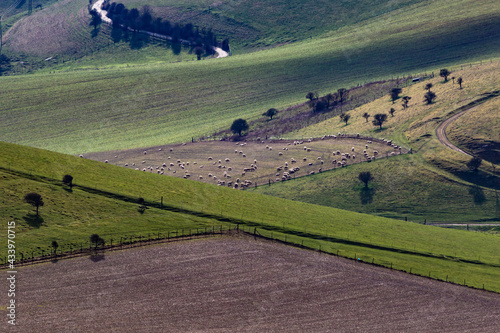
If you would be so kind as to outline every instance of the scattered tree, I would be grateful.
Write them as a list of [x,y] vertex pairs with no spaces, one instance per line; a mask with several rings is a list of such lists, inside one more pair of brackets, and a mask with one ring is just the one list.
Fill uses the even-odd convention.
[[365,119],[367,123],[369,118],[370,118],[370,113],[369,115],[366,111],[363,115],[363,116]]
[[201,60],[202,56],[205,52],[203,48],[199,46],[195,48],[194,51],[197,57],[197,60]]
[[29,193],[24,196],[24,202],[28,203],[35,207],[36,209],[36,214],[38,217],[39,213],[39,207],[43,206],[44,204],[43,200],[40,194],[33,192],[31,193]]
[[426,104],[432,104],[435,98],[436,98],[436,94],[434,92],[430,91],[428,91],[424,96],[424,102],[426,102]]
[[393,108],[391,108],[389,112],[392,117],[394,117],[394,114],[396,110]]
[[374,126],[379,126],[380,128],[381,129],[384,122],[387,121],[387,115],[385,114],[377,114],[374,116],[374,120],[372,122]]
[[318,98],[318,94],[313,92],[309,92],[306,94],[306,98],[310,100],[311,101],[312,101]]
[[463,81],[462,77],[459,77],[457,80],[457,84],[459,84],[460,88],[461,89],[462,89],[462,85]]
[[270,118],[271,121],[274,115],[275,116],[278,112],[278,110],[274,108],[271,108],[269,109],[264,113],[262,115]]
[[244,131],[248,130],[249,126],[246,120],[239,118],[234,121],[231,127],[231,131],[236,134],[237,132],[241,138],[241,132]]
[[473,157],[471,160],[466,163],[467,167],[474,172],[478,172],[477,171],[480,166],[482,162],[482,159],[478,157]]
[[347,99],[348,93],[347,89],[343,88],[341,88],[337,90],[337,94],[339,103],[341,104]]
[[428,91],[430,91],[430,90],[433,86],[433,84],[431,83],[427,83],[424,89]]
[[448,80],[448,76],[452,73],[447,69],[441,69],[439,75],[444,78],[444,82],[447,82]]
[[374,179],[371,174],[370,172],[360,172],[358,177],[360,181],[364,183],[366,188],[367,187],[368,187],[368,182]]
[[330,106],[330,104],[333,100],[334,102],[336,98],[335,94],[330,93],[325,96],[325,99],[327,103],[327,108],[331,107]]
[[403,102],[402,104],[403,108],[404,109],[408,108],[408,104],[410,99],[411,101],[411,97],[409,96],[405,96],[402,98]]
[[344,121],[346,124],[347,126],[349,119],[352,117],[348,114],[343,114],[345,113],[341,114],[341,118],[343,122]]
[[402,90],[401,88],[394,88],[390,91],[390,95],[393,103],[395,102],[395,100],[399,98],[399,94],[401,94]]
[[72,180],[73,182],[73,177],[70,175],[64,175],[62,180],[63,184],[64,184],[70,187],[71,189],[73,185]]

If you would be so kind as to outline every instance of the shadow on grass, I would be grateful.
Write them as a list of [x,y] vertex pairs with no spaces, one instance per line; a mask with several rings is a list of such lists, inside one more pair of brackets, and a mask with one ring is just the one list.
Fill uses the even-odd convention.
[[104,260],[105,260],[105,255],[103,254],[95,253],[90,256],[90,260],[93,262],[98,262]]
[[72,188],[64,186],[63,189],[69,193],[72,193],[73,192]]
[[23,218],[29,226],[36,228],[39,228],[42,224],[44,221],[44,220],[40,215],[32,214],[27,214],[27,215],[23,217]]
[[360,200],[362,205],[364,205],[372,203],[374,195],[376,192],[376,190],[372,188],[367,187],[363,187],[360,191]]
[[500,177],[493,176],[480,170],[475,172],[471,171],[463,171],[453,172],[461,179],[474,184],[477,186],[480,186],[493,189],[500,190]]
[[478,186],[474,186],[469,189],[469,193],[473,198],[474,203],[477,205],[481,205],[487,201],[483,189]]

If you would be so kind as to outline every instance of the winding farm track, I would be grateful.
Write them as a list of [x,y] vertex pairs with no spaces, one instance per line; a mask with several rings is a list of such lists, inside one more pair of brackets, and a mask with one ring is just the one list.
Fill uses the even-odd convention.
[[[92,9],[96,10],[100,15],[102,20],[103,21],[108,24],[112,24],[112,20],[106,16],[108,12],[102,9],[102,4],[103,4],[105,0],[99,0],[92,5]],[[153,37],[165,40],[171,40],[170,36],[163,35],[143,30],[139,30],[138,32],[149,35]],[[229,54],[225,51],[218,47],[213,47],[214,51],[219,55],[215,58],[224,58],[228,56]],[[191,42],[185,40],[181,40],[182,43],[189,43]]]
[[473,156],[469,154],[452,144],[448,139],[446,135],[446,130],[449,125],[454,121],[464,114],[466,112],[472,110],[470,109],[466,109],[449,118],[443,122],[437,127],[436,132],[437,137],[440,142],[447,147],[451,149],[471,157]]

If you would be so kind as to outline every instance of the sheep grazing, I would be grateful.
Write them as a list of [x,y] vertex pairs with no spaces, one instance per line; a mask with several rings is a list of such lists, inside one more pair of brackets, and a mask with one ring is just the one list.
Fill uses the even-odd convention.
[[105,160],[105,163],[108,163],[108,160]]
[[229,166],[227,170],[229,171],[232,171],[232,168],[230,167]]
[[132,166],[135,166],[135,163],[133,163]]
[[139,171],[139,168],[135,168],[136,171]]
[[308,174],[310,175],[314,175],[315,173],[316,172],[312,171]]
[[143,170],[145,173],[146,169],[147,168],[143,168],[142,172]]
[[83,155],[79,155],[80,159],[81,158],[85,157]]
[[203,176],[201,175],[199,175],[199,179],[202,180],[203,180]]
[[208,175],[209,178],[212,178],[213,176],[210,172]]
[[303,146],[305,147],[302,149],[307,150],[307,146]]
[[159,151],[162,151],[162,148],[159,148]]
[[340,151],[336,151],[336,155],[340,155],[342,153]]
[[355,155],[352,155],[352,159],[355,159]]
[[375,155],[378,155],[378,151],[373,151],[374,156]]
[[278,171],[282,171],[283,167],[281,166],[279,167],[277,167],[277,171],[280,172]]
[[170,148],[169,151],[172,152],[173,152],[173,148]]
[[255,164],[257,164],[257,160],[255,158],[254,163]]
[[235,185],[234,183],[234,189],[238,189],[239,184],[238,186],[237,182]]
[[278,155],[281,156],[284,154],[281,152],[280,151]]
[[166,163],[163,163],[162,166],[165,167],[166,167]]
[[293,158],[291,158],[291,162],[292,164],[298,162]]
[[238,154],[238,150],[233,151],[236,153],[234,154]]
[[225,162],[230,162],[230,160],[231,159],[227,158],[226,157]]
[[310,152],[311,150],[311,148],[307,148],[307,150],[305,151]]
[[311,166],[314,164],[312,163],[307,164],[310,166]]
[[352,147],[351,150],[353,153],[355,151],[355,147]]
[[269,147],[269,150],[272,151],[272,147]]
[[307,160],[307,158],[303,158],[303,161],[306,162]]
[[239,151],[239,154],[242,155],[244,153],[241,151]]
[[146,162],[147,161],[142,161],[142,164],[145,164]]
[[169,165],[170,167],[174,167],[174,163],[170,163]]
[[128,163],[125,163],[125,166],[128,167],[129,166]]
[[208,157],[208,161],[210,161],[214,159],[212,157]]
[[335,160],[332,161],[332,164],[336,164],[337,162],[336,158]]
[[144,155],[148,154],[147,153],[147,151],[144,151]]
[[247,154],[242,154],[242,158],[243,156],[245,159],[246,155]]
[[320,162],[323,166],[324,162],[322,159]]
[[221,160],[218,160],[218,163],[221,164]]

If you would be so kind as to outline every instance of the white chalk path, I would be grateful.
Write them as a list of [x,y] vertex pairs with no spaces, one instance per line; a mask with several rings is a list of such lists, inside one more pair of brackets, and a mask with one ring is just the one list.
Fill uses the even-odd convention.
[[[102,21],[108,24],[112,24],[112,20],[108,17],[106,16],[108,12],[102,9],[102,5],[105,0],[99,0],[93,4],[92,9],[96,10],[99,14],[101,17]],[[173,39],[169,36],[158,34],[143,30],[139,30],[138,32],[152,36],[156,38],[167,40]],[[215,58],[224,58],[228,56],[229,54],[225,51],[220,48],[216,47],[213,47],[214,51],[219,55]],[[179,40],[184,44],[190,44],[190,42],[186,40]]]

